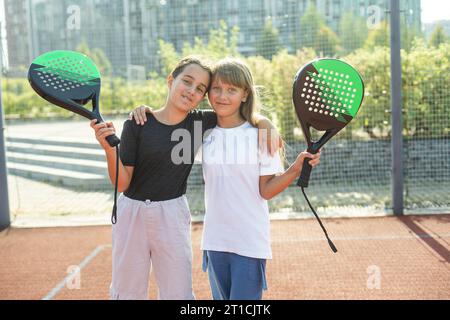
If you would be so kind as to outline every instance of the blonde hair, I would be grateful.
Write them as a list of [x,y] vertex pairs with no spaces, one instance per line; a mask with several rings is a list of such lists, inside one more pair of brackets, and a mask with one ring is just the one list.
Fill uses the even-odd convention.
[[226,83],[244,89],[248,94],[246,101],[241,103],[240,110],[241,116],[253,126],[256,127],[258,122],[256,117],[260,109],[259,97],[255,88],[253,77],[249,68],[244,62],[236,58],[225,58],[216,63],[212,70],[213,72],[213,80],[217,78]]
[[[212,69],[212,83],[215,79],[219,79],[224,82],[246,90],[248,94],[246,101],[241,103],[240,110],[241,116],[253,126],[257,128],[258,121],[257,116],[261,110],[261,106],[259,93],[255,86],[252,74],[248,66],[242,61],[240,59],[228,57],[217,62]],[[278,151],[283,163],[286,161],[285,148],[285,143],[282,138],[280,148]]]

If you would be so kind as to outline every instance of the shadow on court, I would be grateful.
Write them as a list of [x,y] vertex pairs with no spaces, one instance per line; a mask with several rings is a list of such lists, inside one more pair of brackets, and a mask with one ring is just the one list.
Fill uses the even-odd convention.
[[[369,218],[324,219],[324,223],[339,251],[335,255],[329,248],[320,228],[315,220],[294,220],[272,221],[271,228],[273,259],[267,264],[267,277],[269,289],[263,294],[265,299],[450,299],[450,215],[432,216],[383,217]],[[0,233],[0,299],[108,299],[111,276],[111,226],[93,226],[89,227],[44,228],[11,228]],[[200,244],[202,223],[192,224],[194,289],[197,299],[211,299],[206,273],[201,272],[201,259]],[[149,297],[153,299],[158,295],[153,275],[150,279]]]

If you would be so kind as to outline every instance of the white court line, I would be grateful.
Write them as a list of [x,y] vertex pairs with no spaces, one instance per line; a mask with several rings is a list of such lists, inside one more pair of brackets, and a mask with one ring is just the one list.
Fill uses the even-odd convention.
[[[42,300],[52,300],[65,286],[67,282],[73,278],[76,272],[75,272],[68,275],[51,290]],[[100,245],[95,248],[92,253],[91,253],[78,265],[80,269],[77,269],[77,272],[81,272],[82,269],[86,266],[101,252],[106,248],[111,247],[111,245]]]
[[[357,237],[331,237],[336,241],[368,240],[387,240],[410,239],[424,239],[428,238],[439,239],[443,239],[450,238],[450,234],[445,234],[441,236],[437,236],[425,234],[421,234],[417,235],[413,235],[405,236],[371,236],[363,237],[365,236]],[[54,298],[65,286],[68,280],[73,279],[74,273],[68,275],[51,290],[42,300],[50,300]],[[110,245],[100,245],[94,249],[92,253],[87,256],[79,265],[79,269],[76,271],[80,272],[86,266],[101,252],[106,248],[112,247]],[[286,239],[274,241],[277,242],[296,242],[300,241],[307,242],[323,241],[323,238],[297,238],[293,239]]]

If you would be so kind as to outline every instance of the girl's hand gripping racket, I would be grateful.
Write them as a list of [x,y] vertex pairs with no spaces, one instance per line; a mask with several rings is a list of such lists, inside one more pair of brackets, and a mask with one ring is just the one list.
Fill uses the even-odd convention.
[[[332,59],[319,59],[309,63],[301,68],[296,75],[293,85],[293,100],[295,109],[308,146],[307,151],[313,154],[317,153],[321,147],[345,127],[356,115],[362,103],[364,95],[364,85],[360,74],[350,65],[340,60]],[[309,205],[319,222],[333,251],[338,252],[329,238],[319,218],[312,207],[304,191],[308,185],[312,167],[309,162],[306,158],[297,184],[301,189]],[[310,131],[311,127],[319,131],[326,131],[318,141],[312,141]]]
[[[59,50],[46,53],[40,56],[33,61],[28,72],[28,79],[33,89],[43,98],[51,103],[78,114],[91,120],[96,118],[98,122],[104,122],[100,112],[99,100],[100,94],[101,80],[100,73],[96,66],[86,55],[72,51],[64,51]],[[106,139],[111,147],[116,147],[116,174],[114,204],[112,216],[112,223],[116,223],[116,217],[117,203],[119,150],[118,147],[120,140],[116,135],[110,135]],[[92,112],[84,106],[92,99]]]
[[[101,82],[101,78],[100,73],[96,66],[86,55],[72,51],[64,51],[59,50],[46,53],[36,58],[32,63],[28,72],[28,79],[33,89],[43,98],[51,103],[78,114],[91,120],[96,118],[98,122],[104,122],[100,112],[99,102]],[[115,134],[106,138],[111,147],[117,146],[121,141]],[[88,110],[85,106],[92,99],[92,111]]]

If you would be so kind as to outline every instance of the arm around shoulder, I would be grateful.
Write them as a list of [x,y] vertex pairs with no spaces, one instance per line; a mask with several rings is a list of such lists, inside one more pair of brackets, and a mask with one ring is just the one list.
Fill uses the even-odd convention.
[[258,131],[258,143],[261,150],[267,149],[271,155],[275,154],[283,145],[283,141],[277,129],[269,119],[261,115],[257,115],[256,119],[257,123]]

